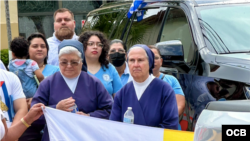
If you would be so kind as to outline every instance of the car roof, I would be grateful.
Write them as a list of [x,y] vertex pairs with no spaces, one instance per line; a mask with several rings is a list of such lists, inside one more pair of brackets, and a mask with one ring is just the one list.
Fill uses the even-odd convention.
[[144,2],[148,3],[150,4],[145,7],[157,6],[162,4],[160,3],[187,3],[192,4],[196,6],[209,5],[224,4],[242,3],[245,3],[250,2],[250,0],[164,0],[158,1],[156,0],[154,3],[153,0],[145,0]]
[[[191,4],[195,6],[213,5],[220,4],[240,3],[243,3],[250,2],[250,0],[157,0],[144,0],[144,2],[149,3],[145,8],[149,7],[153,7],[157,6],[158,7],[165,6],[169,4],[180,3],[186,3]],[[126,9],[125,7],[129,8],[132,3],[132,1],[120,1],[116,2],[112,2],[101,5],[101,7],[97,9],[93,10],[88,13],[88,16],[96,14],[102,11],[103,10],[110,9],[110,12],[112,11],[111,9],[117,7],[124,7]]]
[[241,3],[250,2],[250,0],[196,0],[194,1],[198,4],[196,5],[206,5],[221,4],[226,4],[237,3]]
[[127,2],[127,1],[123,2],[113,2],[104,4],[100,6],[100,8],[90,11],[87,16],[92,15],[99,13],[99,14],[104,12],[101,11],[105,10],[105,12],[112,12],[112,9],[118,7],[122,7],[126,9],[125,7],[130,7],[130,6],[132,3],[132,1]]

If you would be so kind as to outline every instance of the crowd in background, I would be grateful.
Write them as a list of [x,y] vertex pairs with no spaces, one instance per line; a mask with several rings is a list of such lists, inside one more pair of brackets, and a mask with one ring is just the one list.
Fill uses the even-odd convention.
[[[4,106],[1,106],[0,115],[1,119],[0,126],[0,139],[5,140],[41,140],[49,141],[49,137],[45,119],[42,113],[41,106],[47,106],[61,110],[87,116],[100,118],[123,122],[124,114],[129,106],[131,107],[134,114],[134,124],[172,129],[181,129],[178,117],[184,112],[185,102],[184,94],[180,85],[175,77],[160,72],[160,68],[162,64],[162,59],[159,51],[155,46],[151,45],[138,44],[133,46],[126,52],[126,46],[122,40],[116,39],[109,41],[101,31],[87,31],[78,36],[74,32],[75,26],[74,15],[69,9],[61,8],[54,13],[54,32],[53,36],[47,39],[40,33],[35,33],[31,35],[26,39],[22,37],[17,37],[13,39],[10,45],[12,56],[8,66],[8,71],[0,64],[0,80],[3,91],[0,95],[0,99]],[[14,108],[14,112],[10,111]]]

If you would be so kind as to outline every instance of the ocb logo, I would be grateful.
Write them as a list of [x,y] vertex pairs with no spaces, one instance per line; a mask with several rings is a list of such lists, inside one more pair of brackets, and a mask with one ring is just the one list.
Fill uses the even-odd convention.
[[246,129],[227,129],[226,131],[226,135],[229,136],[246,136]]
[[222,141],[234,140],[237,141],[249,141],[249,139],[250,133],[247,132],[250,132],[250,125],[222,125]]

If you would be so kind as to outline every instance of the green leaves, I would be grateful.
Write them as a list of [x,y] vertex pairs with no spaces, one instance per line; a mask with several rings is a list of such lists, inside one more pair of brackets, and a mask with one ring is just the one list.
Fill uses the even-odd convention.
[[1,55],[0,56],[2,61],[6,67],[6,69],[9,62],[9,60],[8,49],[2,49],[1,51]]

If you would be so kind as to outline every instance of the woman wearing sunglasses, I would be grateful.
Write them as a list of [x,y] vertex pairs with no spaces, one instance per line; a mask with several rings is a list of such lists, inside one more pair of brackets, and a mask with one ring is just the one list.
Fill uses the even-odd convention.
[[86,61],[87,65],[88,73],[98,78],[102,83],[111,96],[114,97],[116,92],[121,89],[122,85],[119,75],[117,71],[113,65],[108,62],[107,58],[109,47],[109,45],[107,40],[103,34],[103,33],[96,31],[88,31],[83,33],[79,36],[79,40],[82,44],[83,43],[85,54]]

